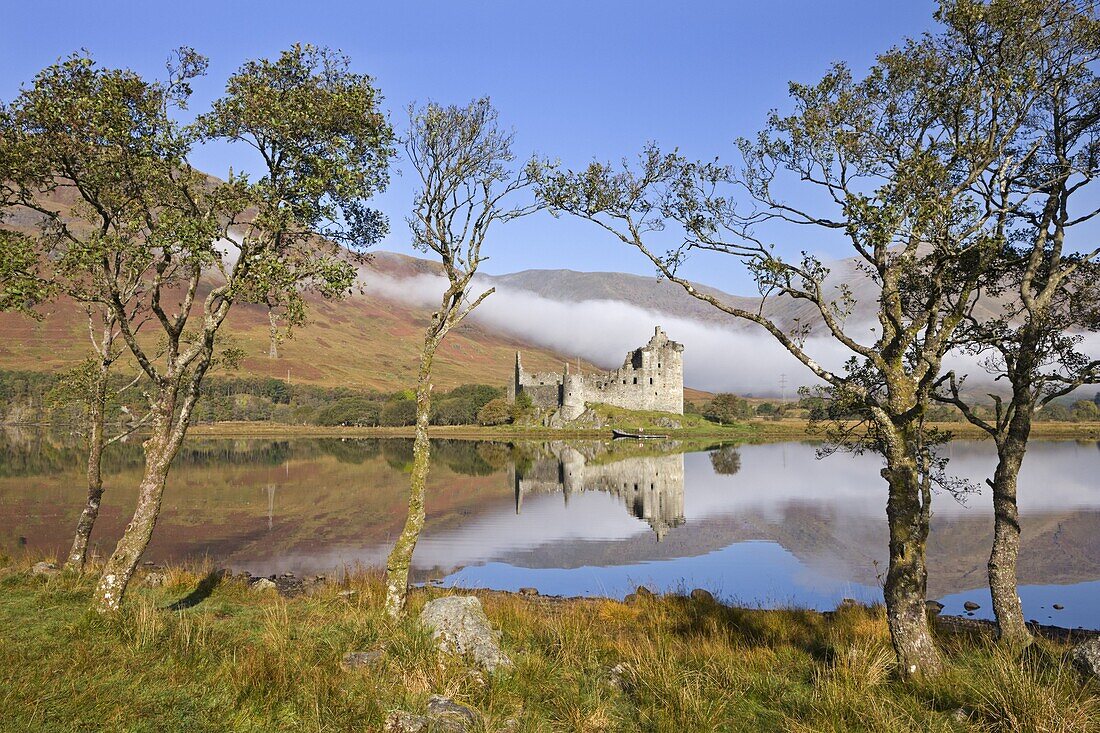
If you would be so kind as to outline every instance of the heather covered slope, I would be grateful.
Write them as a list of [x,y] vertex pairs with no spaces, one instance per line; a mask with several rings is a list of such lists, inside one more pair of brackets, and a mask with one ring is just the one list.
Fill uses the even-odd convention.
[[[280,359],[268,359],[269,327],[265,308],[240,304],[230,315],[227,333],[234,344],[246,354],[239,371],[241,375],[272,376],[327,386],[343,386],[391,391],[414,385],[424,327],[430,314],[429,310],[373,296],[369,291],[335,302],[312,299],[309,321],[280,346]],[[70,367],[90,353],[86,320],[80,307],[65,301],[51,305],[40,323],[18,314],[0,313],[0,369],[54,371]],[[566,357],[536,345],[469,323],[451,333],[440,349],[435,368],[437,387],[443,389],[474,382],[504,385],[512,376],[515,350],[523,350],[526,363],[539,370],[559,370]]]
[[[269,325],[266,308],[239,303],[229,316],[226,344],[241,348],[246,356],[237,373],[242,376],[272,376],[320,385],[393,391],[414,385],[423,335],[432,310],[371,292],[369,286],[339,302],[311,298],[309,321],[280,346],[280,359],[268,359]],[[19,314],[0,312],[0,370],[59,371],[70,367],[91,354],[86,318],[82,309],[70,301],[63,300],[42,307],[43,320],[37,322]],[[523,350],[527,364],[539,370],[559,370],[568,358],[531,342],[468,323],[451,333],[440,349],[435,364],[436,386],[443,389],[474,382],[503,385],[511,379],[515,350]],[[438,265],[427,260],[379,251],[369,256],[365,269],[390,280],[438,272]],[[4,212],[3,227],[29,233],[36,230],[40,216],[19,206]],[[76,210],[78,203],[74,191],[62,188],[51,194],[51,203]]]

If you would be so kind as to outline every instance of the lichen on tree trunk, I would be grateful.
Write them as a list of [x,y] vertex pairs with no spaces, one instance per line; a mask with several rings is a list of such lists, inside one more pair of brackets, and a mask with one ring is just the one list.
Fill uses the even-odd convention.
[[943,660],[934,640],[926,609],[927,578],[926,547],[930,521],[930,487],[922,481],[920,451],[923,436],[919,425],[906,422],[895,424],[888,420],[880,420],[878,426],[884,438],[883,449],[886,465],[881,472],[888,484],[887,514],[889,531],[889,564],[884,587],[884,598],[893,648],[903,677],[935,676],[943,672]]
[[158,518],[165,483],[171,459],[167,454],[166,436],[151,437],[147,453],[145,471],[139,487],[137,503],[134,514],[111,556],[105,565],[93,598],[98,611],[113,612],[120,608],[126,589],[147,546]]
[[418,377],[416,399],[416,422],[408,513],[405,524],[387,559],[386,572],[386,592],[385,611],[392,618],[399,618],[403,615],[407,599],[408,577],[415,548],[424,525],[426,484],[430,466],[430,442],[427,431],[431,407],[431,366],[440,337],[435,333],[438,328],[434,319],[424,345]]
[[269,307],[268,311],[269,325],[269,353],[268,355],[270,359],[279,359],[278,346],[279,340],[278,321],[278,317],[274,309]]
[[919,498],[919,479],[915,470],[904,468],[894,470],[887,468],[883,472],[889,483],[889,495],[887,510],[890,537],[889,550],[889,564],[884,590],[884,597],[892,642],[903,677],[939,674],[942,670],[942,659],[933,639],[926,611],[926,588],[927,584],[926,545],[928,522]]
[[171,380],[162,390],[153,407],[152,434],[144,443],[145,465],[134,514],[112,554],[105,564],[93,596],[94,607],[103,614],[119,611],[128,585],[149,542],[159,516],[162,498],[169,469],[185,437],[194,406],[198,399],[201,382],[212,356],[208,350],[187,380],[188,389],[178,410],[180,387],[179,381]]
[[988,565],[988,574],[992,603],[998,630],[998,639],[1007,646],[1016,647],[1029,645],[1033,638],[1026,625],[1017,586],[1017,564],[1021,532],[1017,499],[1017,482],[1030,434],[1033,405],[1018,403],[1004,439],[998,447],[998,462],[992,482],[994,517],[994,538]]
[[65,564],[66,569],[75,572],[82,572],[85,567],[90,536],[98,516],[103,492],[102,477],[102,458],[105,442],[105,405],[110,362],[102,360],[98,374],[94,393],[89,404],[88,424],[89,430],[86,472],[88,491],[86,503],[79,517],[73,542]]

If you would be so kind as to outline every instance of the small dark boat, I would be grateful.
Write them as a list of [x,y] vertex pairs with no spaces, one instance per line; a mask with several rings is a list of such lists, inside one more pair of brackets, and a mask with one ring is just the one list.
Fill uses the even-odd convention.
[[668,439],[667,435],[650,434],[640,433],[632,433],[623,431],[616,429],[612,429],[612,433],[613,439],[627,438],[644,439]]

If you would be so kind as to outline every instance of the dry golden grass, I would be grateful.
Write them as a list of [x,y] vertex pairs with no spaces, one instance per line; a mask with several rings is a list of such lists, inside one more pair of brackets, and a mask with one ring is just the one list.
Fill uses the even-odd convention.
[[[62,731],[87,728],[132,731],[374,731],[392,709],[421,711],[431,694],[443,694],[479,711],[486,731],[499,731],[512,719],[520,731],[642,731],[681,733],[696,731],[1100,731],[1100,685],[1083,679],[1064,663],[1065,648],[1043,643],[1022,659],[1002,651],[986,639],[952,636],[942,640],[949,667],[942,679],[908,682],[898,680],[881,608],[844,608],[829,616],[805,611],[753,611],[675,597],[644,599],[630,605],[604,600],[558,602],[492,593],[479,594],[516,667],[484,679],[458,660],[438,655],[428,635],[412,620],[394,624],[382,614],[382,586],[378,575],[358,574],[293,600],[251,591],[233,578],[211,585],[209,568],[175,568],[163,588],[135,585],[122,614],[106,619],[86,610],[93,579],[61,575],[45,579],[18,572],[0,573],[0,704],[7,730]],[[343,653],[374,648],[385,652],[378,666],[348,671],[339,665]],[[409,613],[415,617],[432,590],[413,593]],[[179,606],[205,583],[207,593],[195,605]]]

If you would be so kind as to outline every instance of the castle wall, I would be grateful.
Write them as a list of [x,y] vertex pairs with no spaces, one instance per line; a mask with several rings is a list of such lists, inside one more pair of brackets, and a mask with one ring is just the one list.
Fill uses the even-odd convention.
[[[567,421],[576,419],[584,412],[587,403],[600,403],[633,410],[657,411],[683,414],[683,376],[682,345],[668,339],[658,326],[648,344],[629,353],[620,369],[599,374],[570,374],[567,365],[563,374],[524,372],[518,355],[514,383],[509,391],[512,396],[524,391],[531,397],[533,404],[544,409],[560,409],[560,417]],[[553,384],[557,389],[548,389]]]

